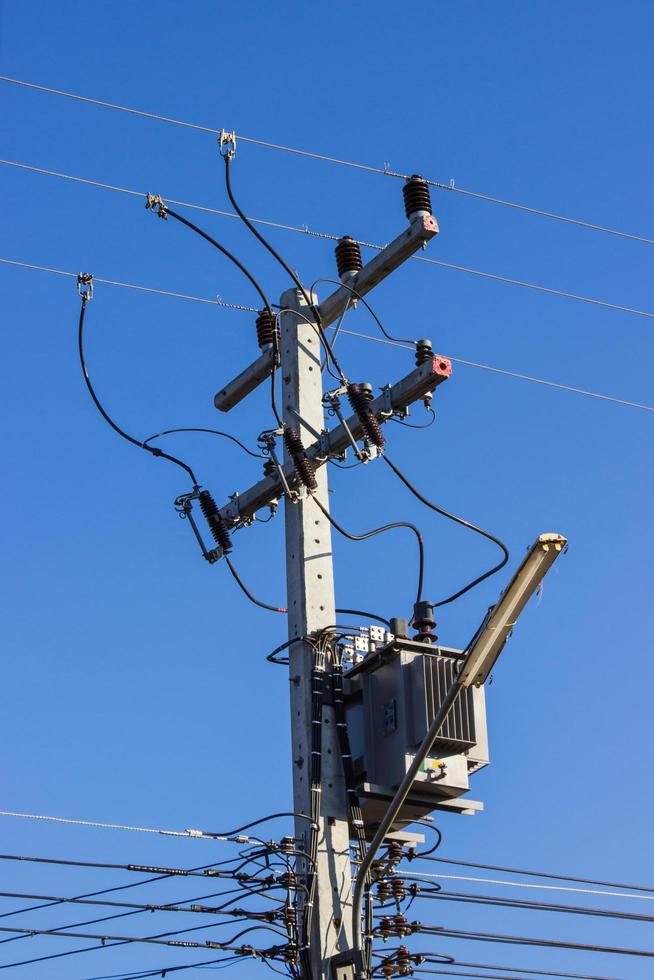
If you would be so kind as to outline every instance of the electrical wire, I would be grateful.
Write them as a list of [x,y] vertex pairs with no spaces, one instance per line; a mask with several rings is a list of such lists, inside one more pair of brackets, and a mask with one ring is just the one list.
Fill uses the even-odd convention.
[[609,977],[585,974],[507,967],[497,967],[480,964],[470,964],[457,961],[454,965],[458,967],[468,967],[479,970],[489,969],[497,971],[504,971],[503,975],[499,973],[487,974],[477,972],[473,973],[438,969],[424,968],[420,966],[414,969],[414,974],[434,974],[448,976],[481,977],[485,980],[516,980],[515,974],[527,974],[540,977],[567,978],[574,980],[620,980],[614,976]]
[[251,232],[284,269],[301,293],[307,305],[315,317],[317,328],[321,336],[327,355],[331,360],[343,384],[348,382],[328,340],[322,325],[322,321],[319,310],[314,303],[296,274],[277,251],[270,244],[243,212],[235,198],[232,190],[230,173],[231,157],[230,153],[224,153],[223,158],[225,165],[225,179],[227,194],[232,205],[243,222]]
[[633,885],[561,874],[493,865],[442,857],[428,858],[433,862],[441,863],[484,870],[488,870],[525,876],[595,885],[610,888],[618,888],[654,894],[654,887],[649,886]]
[[352,541],[364,541],[386,531],[402,527],[409,529],[416,536],[419,552],[419,564],[417,594],[416,602],[420,602],[423,588],[424,568],[424,545],[422,536],[416,526],[405,521],[392,522],[362,534],[354,534],[344,529],[331,515],[314,494],[311,494],[312,499],[332,526],[342,535]]
[[82,299],[78,327],[78,349],[80,362],[86,386],[96,407],[103,418],[116,433],[128,442],[146,451],[156,457],[160,457],[169,461],[183,469],[189,476],[195,487],[199,484],[192,468],[177,457],[168,454],[157,448],[151,447],[144,442],[133,437],[123,430],[109,415],[100,401],[91,382],[85,357],[84,348],[84,331],[86,311],[89,299],[88,294],[83,294]]
[[[216,248],[237,267],[253,286],[259,295],[267,312],[272,320],[274,315],[269,301],[266,294],[256,279],[246,266],[230,251],[213,237],[191,221],[169,208],[166,204],[162,202],[159,214],[169,215],[196,233]],[[279,427],[283,428],[283,422],[277,406],[275,381],[278,355],[277,342],[277,334],[274,329],[272,338],[273,346],[273,355],[271,375],[271,406],[273,414]]]
[[[578,294],[461,265],[414,254],[410,259],[490,280],[534,290],[538,292],[586,303],[633,315],[654,318],[654,312],[614,303]],[[105,183],[19,163],[14,161],[0,160],[0,163],[35,173],[53,176],[83,184],[134,196],[142,196],[140,192]],[[262,219],[250,218],[249,222],[322,240],[339,241],[338,235],[312,230],[307,227],[298,227]],[[238,215],[189,202],[167,199],[172,203],[220,216],[238,218]],[[385,246],[361,240],[355,240],[358,246],[380,252]],[[238,309],[245,309],[241,306],[234,306]]]
[[239,439],[228,433],[210,428],[198,427],[181,427],[161,431],[151,436],[144,440],[144,445],[146,445],[154,440],[168,435],[180,433],[203,433],[212,434],[226,438],[235,444],[251,457],[262,459],[266,458],[263,454],[255,452],[250,449],[242,443]]
[[408,428],[415,429],[426,429],[431,427],[436,421],[436,415],[432,407],[430,405],[427,409],[431,417],[427,423],[421,424],[410,423],[391,415],[386,421],[391,421]]
[[429,900],[441,900],[445,901],[524,910],[555,912],[588,916],[593,916],[647,922],[654,922],[654,916],[611,910],[561,904],[509,899],[509,898],[443,891],[437,885],[437,891],[433,893],[421,891],[417,897]]
[[348,291],[359,301],[364,305],[376,323],[384,337],[388,340],[398,344],[415,345],[416,341],[412,339],[400,338],[395,337],[387,332],[380,319],[366,299],[353,287],[337,279],[321,277],[315,280],[311,287],[312,294],[316,286],[320,283],[328,283],[333,284]]
[[[452,180],[448,184],[428,178],[427,183],[435,188],[521,211],[530,214],[555,220],[594,231],[647,244],[654,244],[654,239],[549,211],[532,207],[459,187]],[[19,86],[101,107],[120,111],[133,115],[154,120],[213,135],[221,135],[222,131],[215,128],[112,103],[49,87],[0,74],[0,80]],[[381,168],[287,146],[238,134],[239,141],[257,145],[303,157],[383,176],[406,180],[408,175],[394,171],[387,167]]]
[[509,560],[509,552],[503,542],[489,532],[456,515],[452,514],[430,501],[419,492],[411,482],[388,457],[385,453],[382,457],[386,463],[401,481],[417,499],[432,510],[462,526],[474,531],[498,546],[503,554],[502,559],[487,571],[450,596],[433,604],[435,608],[451,603],[503,568]]
[[654,958],[654,950],[645,950],[626,947],[611,947],[592,944],[586,944],[540,938],[517,936],[502,934],[450,929],[439,926],[432,926],[420,923],[417,931],[426,935],[434,935],[440,938],[463,939],[475,941],[513,945],[519,945],[572,950],[578,951],[604,953],[612,955],[624,955],[649,958]]
[[0,816],[17,818],[96,828],[132,831],[169,836],[216,840],[213,836],[200,830],[190,829],[184,831],[153,828],[131,825],[124,825],[111,823],[59,817],[37,814],[33,814],[11,811],[0,811]]
[[228,566],[229,570],[239,587],[250,601],[259,607],[272,612],[284,614],[288,612],[287,608],[273,606],[254,597],[245,584],[236,570],[230,558],[224,554],[224,559]]
[[622,892],[558,885],[549,885],[514,881],[503,879],[492,879],[470,876],[403,871],[403,876],[414,881],[425,881],[429,882],[433,880],[458,881],[531,889],[583,894],[602,895],[600,896],[654,901],[654,896],[638,893]]
[[[545,386],[550,388],[597,399],[611,403],[654,413],[654,406],[596,392],[481,363],[447,355],[450,361],[496,374]],[[214,299],[164,290],[133,283],[129,283],[93,276],[94,283],[129,289],[157,295],[221,307],[227,309],[243,310],[254,313],[258,312],[257,308],[227,303],[218,298]],[[0,257],[0,264],[77,279],[77,273]],[[394,342],[362,333],[343,329],[341,333],[372,342],[402,347]]]

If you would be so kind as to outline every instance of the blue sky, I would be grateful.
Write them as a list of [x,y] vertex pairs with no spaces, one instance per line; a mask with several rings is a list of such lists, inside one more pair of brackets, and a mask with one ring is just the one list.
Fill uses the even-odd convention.
[[[206,567],[171,502],[186,486],[181,473],[120,441],[99,418],[83,386],[75,347],[79,301],[71,279],[2,266],[4,449],[5,479],[1,809],[157,827],[220,829],[290,804],[287,677],[263,658],[284,636],[284,620],[249,606],[222,566]],[[2,4],[0,62],[3,74],[261,139],[411,173],[652,238],[651,4],[541,2],[394,4],[81,4]],[[456,364],[452,378],[436,394],[437,425],[423,433],[394,427],[388,439],[395,458],[431,498],[507,540],[514,565],[539,531],[560,530],[571,544],[516,630],[488,693],[492,765],[477,778],[472,795],[486,803],[481,817],[442,819],[443,853],[472,860],[651,884],[650,689],[651,413]],[[447,355],[651,405],[652,320],[411,261],[369,297],[390,332],[427,337]],[[97,390],[117,419],[139,437],[176,425],[224,426],[250,444],[271,419],[265,391],[224,419],[212,407],[213,393],[257,354],[251,314],[100,285],[89,310],[88,357]],[[257,305],[252,289],[217,253],[173,222],[161,223],[143,209],[144,200],[1,166],[4,258],[246,305]],[[214,137],[2,83],[3,158],[230,211]],[[434,189],[432,199],[442,233],[428,248],[429,257],[652,312],[651,247]],[[232,179],[248,214],[282,223],[384,243],[404,227],[400,182],[239,142]],[[331,475],[333,514],[355,532],[395,518],[419,522],[428,548],[428,594],[436,600],[474,575],[495,557],[491,547],[423,510],[380,465]],[[192,865],[221,859],[224,845],[41,825],[1,817],[3,851],[108,861]],[[402,615],[412,602],[414,549],[397,536],[360,545],[334,540],[338,603]],[[646,927],[460,909],[440,902],[432,922],[647,947]],[[271,602],[285,604],[282,517],[238,535],[234,559],[252,591]],[[189,459],[218,500],[258,479],[258,463],[207,435],[171,437],[167,447]],[[181,962],[190,953],[128,947],[12,970],[6,976],[79,978]],[[638,979],[649,975],[647,961],[485,947],[471,950],[448,940],[447,949],[467,961],[561,967]],[[411,353],[343,336],[339,352],[351,375],[383,385],[411,370]],[[288,285],[283,273],[235,220],[196,213],[195,219],[239,254],[276,298]],[[6,891],[85,891],[118,881],[107,872],[34,871],[6,866]],[[503,584],[498,577],[441,612],[439,635],[446,645],[464,644]],[[306,281],[335,274],[331,242],[274,230],[270,237]],[[34,955],[63,949],[67,940],[35,938],[0,949],[0,967],[27,946]],[[40,926],[77,921],[68,913],[6,920]],[[350,329],[376,333],[362,308],[347,317]],[[261,969],[240,964],[242,977]]]

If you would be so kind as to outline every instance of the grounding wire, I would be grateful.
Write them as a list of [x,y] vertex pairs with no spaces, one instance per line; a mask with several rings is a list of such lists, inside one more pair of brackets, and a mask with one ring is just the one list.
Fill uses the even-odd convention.
[[[505,376],[617,404],[654,413],[654,406],[636,402],[512,371],[453,356],[447,355],[453,362]],[[244,310],[248,312],[259,312],[256,308],[223,302],[220,298],[214,299],[176,292],[93,276],[94,284],[101,284],[123,288],[230,309]],[[77,273],[0,257],[0,264],[77,279]],[[400,344],[359,332],[343,329],[341,333],[368,341],[402,347]]]
[[435,608],[448,604],[457,599],[496,573],[506,565],[509,559],[509,551],[501,540],[487,531],[456,515],[450,513],[432,502],[417,490],[411,482],[389,458],[385,453],[382,458],[404,485],[410,490],[412,494],[426,506],[432,510],[462,526],[474,531],[495,544],[500,548],[503,554],[502,559],[487,571],[450,596],[433,604]]
[[[647,244],[654,244],[653,239],[571,217],[540,209],[458,187],[452,181],[447,184],[431,179],[426,179],[429,185],[442,190],[460,194],[534,215],[548,218],[595,231]],[[222,131],[214,128],[113,103],[45,86],[0,74],[0,80],[19,86],[126,113],[140,117],[171,124],[181,127],[214,135],[221,135]],[[355,162],[250,137],[239,135],[240,141],[291,154],[379,175],[407,180],[408,175],[394,171],[387,167],[382,168]]]

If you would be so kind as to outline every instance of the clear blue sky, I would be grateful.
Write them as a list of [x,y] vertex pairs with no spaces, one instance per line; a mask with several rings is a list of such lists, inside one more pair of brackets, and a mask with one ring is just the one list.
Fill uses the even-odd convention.
[[[206,567],[171,501],[187,487],[179,472],[120,441],[99,418],[83,386],[76,351],[78,301],[73,280],[3,266],[2,456],[5,465],[0,809],[158,827],[222,829],[291,803],[287,677],[263,658],[284,636],[285,622],[248,604],[222,566]],[[2,3],[0,61],[3,74],[255,137],[407,172],[652,237],[651,3],[482,2],[279,4]],[[508,541],[514,565],[539,531],[560,530],[571,544],[500,660],[488,698],[492,765],[477,778],[472,796],[486,802],[483,816],[440,819],[448,856],[651,884],[651,547],[652,414],[456,364],[453,377],[435,396],[439,424],[425,432],[389,430],[391,451],[427,494]],[[379,288],[371,299],[390,331],[430,338],[446,354],[651,405],[652,320],[412,262]],[[224,419],[213,410],[212,394],[257,353],[250,314],[99,285],[89,313],[88,357],[99,392],[120,422],[140,437],[171,426],[223,424],[251,444],[270,418],[265,391]],[[2,255],[6,258],[254,306],[252,289],[219,255],[179,226],[148,215],[143,200],[2,167]],[[2,84],[3,158],[229,210],[214,137]],[[428,248],[431,257],[652,312],[652,246],[538,218],[442,191],[432,192],[442,234]],[[404,223],[400,182],[240,143],[233,171],[237,196],[250,215],[383,243],[399,232]],[[381,465],[332,475],[334,515],[353,531],[401,517],[419,522],[427,539],[429,595],[436,599],[471,577],[494,557],[491,547],[423,510]],[[192,865],[226,858],[225,845],[42,825],[1,817],[2,851],[107,861]],[[335,540],[338,604],[406,614],[412,592],[414,549],[399,536],[357,545]],[[651,931],[643,924],[476,910],[433,902],[419,917],[454,926],[651,948]],[[431,942],[467,961],[558,967],[638,980],[652,975],[647,960]],[[69,980],[188,961],[195,953],[133,946],[10,970],[6,977]],[[238,536],[234,558],[252,590],[272,602],[285,603],[282,517]],[[198,435],[170,439],[220,500],[258,479],[258,464],[218,440]],[[118,883],[119,874],[3,867],[4,890],[74,894]],[[338,345],[351,375],[381,385],[408,373],[412,354],[343,336]],[[196,219],[239,253],[276,297],[289,285],[281,271],[235,220],[207,215]],[[498,578],[442,612],[438,633],[445,644],[463,644],[503,584]],[[334,273],[331,244],[276,230],[270,237],[306,280]],[[0,964],[73,947],[74,940],[36,938],[0,945]],[[19,915],[3,923],[52,928],[85,919],[85,909]],[[351,314],[350,329],[376,332],[364,309]],[[167,902],[202,892],[182,883]],[[236,967],[248,979],[263,969],[250,964]],[[137,919],[124,929],[157,931]]]

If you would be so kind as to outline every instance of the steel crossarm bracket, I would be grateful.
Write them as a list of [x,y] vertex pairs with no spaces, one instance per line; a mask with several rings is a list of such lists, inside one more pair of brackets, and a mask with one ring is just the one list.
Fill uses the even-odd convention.
[[[353,296],[352,288],[362,296],[368,293],[438,233],[438,223],[432,215],[419,215],[411,222],[410,226],[374,256],[349,283],[350,289],[339,287],[318,306],[323,327],[328,327],[344,312]],[[270,374],[273,368],[273,354],[270,350],[265,352],[234,379],[226,384],[214,397],[214,405],[219,411],[228,412],[264,381]]]
[[[432,359],[421,365],[369,403],[370,410],[381,422],[385,421],[388,412],[389,400],[393,411],[399,411],[421,399],[450,377],[452,370],[451,363],[446,357],[435,355]],[[230,526],[242,519],[253,517],[257,511],[282,497],[285,491],[277,474],[264,479],[238,496],[220,510],[221,516]],[[314,460],[318,466],[324,464],[329,456],[336,455],[351,446],[347,428],[355,439],[362,439],[364,435],[360,421],[356,415],[352,415],[307,448],[307,456]],[[290,488],[297,488],[299,484],[293,465],[288,463],[282,468]]]

